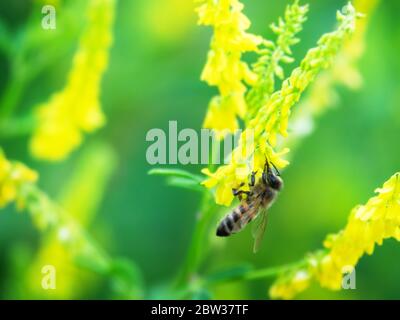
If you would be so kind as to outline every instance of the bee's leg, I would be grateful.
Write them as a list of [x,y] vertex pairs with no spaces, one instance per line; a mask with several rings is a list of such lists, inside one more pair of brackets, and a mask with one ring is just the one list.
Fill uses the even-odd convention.
[[251,192],[249,191],[240,190],[240,188],[244,186],[245,184],[244,182],[240,184],[239,188],[233,188],[232,191],[233,195],[238,197],[240,201],[241,201],[243,197],[243,193],[244,194],[248,196],[251,195]]
[[265,170],[262,174],[262,180],[264,184],[268,184],[268,174]]
[[250,191],[246,191],[234,189],[232,189],[233,195],[238,197],[240,201],[243,199],[243,194],[247,195],[248,197],[251,193]]
[[258,173],[253,171],[251,175],[250,180],[249,186],[252,187],[254,187],[255,183],[256,173]]
[[[266,184],[268,184],[269,178],[273,173],[271,169],[269,161],[268,160],[266,156],[266,161],[264,166],[264,170],[262,174],[262,181]],[[272,166],[276,169],[276,168],[271,161]]]
[[244,194],[249,195],[252,193],[250,191],[246,191],[234,189],[232,189],[233,195],[235,196],[239,196]]

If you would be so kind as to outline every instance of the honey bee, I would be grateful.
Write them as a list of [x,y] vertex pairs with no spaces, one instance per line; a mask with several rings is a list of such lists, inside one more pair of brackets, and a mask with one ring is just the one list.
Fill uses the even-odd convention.
[[[234,196],[238,197],[241,202],[233,211],[225,216],[219,224],[215,234],[220,237],[226,237],[239,232],[253,220],[255,219],[252,233],[255,241],[253,251],[257,252],[261,244],[266,227],[268,216],[268,210],[275,200],[279,192],[283,187],[283,181],[277,168],[266,160],[263,172],[261,177],[257,183],[255,182],[256,176],[255,172],[252,173],[249,185],[249,191],[237,189],[232,189]],[[240,187],[243,187],[243,183]],[[272,166],[274,170],[270,167]]]

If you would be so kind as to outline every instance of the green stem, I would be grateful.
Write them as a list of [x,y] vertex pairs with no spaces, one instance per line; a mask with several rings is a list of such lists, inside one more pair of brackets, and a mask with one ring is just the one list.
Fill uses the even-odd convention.
[[254,270],[246,271],[242,273],[231,274],[223,277],[212,275],[206,278],[206,283],[210,285],[214,284],[232,281],[246,281],[262,279],[273,277],[277,276],[288,271],[308,266],[307,265],[307,262],[304,258],[303,260],[292,263],[270,268],[266,268],[258,270]]
[[[188,283],[196,273],[201,263],[202,256],[208,247],[208,240],[211,224],[212,226],[213,219],[216,215],[216,207],[209,191],[205,189],[201,203],[201,207],[197,219],[195,228],[183,267],[178,277],[176,284],[178,288],[187,287]],[[209,170],[214,171],[216,156],[219,152],[220,144],[218,143],[212,144],[212,149],[209,156]]]
[[214,207],[212,204],[212,200],[208,192],[203,195],[202,203],[198,218],[192,238],[188,251],[187,256],[180,274],[177,281],[177,286],[180,287],[185,286],[192,276],[194,276],[201,262],[201,259],[207,246],[207,240],[209,233],[209,228],[215,212]]
[[0,116],[3,120],[11,116],[17,105],[20,100],[22,94],[24,90],[26,84],[26,80],[22,77],[14,75],[9,81],[2,96],[0,103]]
[[0,134],[1,138],[12,138],[16,137],[29,135],[35,127],[36,118],[32,115],[28,115],[23,117],[13,118],[6,118],[0,120]]
[[306,263],[305,261],[301,261],[300,263],[298,262],[285,265],[276,267],[268,268],[252,271],[244,275],[243,279],[246,280],[254,280],[267,278],[276,276],[282,273],[284,273],[290,270],[299,268],[304,265],[305,267]]

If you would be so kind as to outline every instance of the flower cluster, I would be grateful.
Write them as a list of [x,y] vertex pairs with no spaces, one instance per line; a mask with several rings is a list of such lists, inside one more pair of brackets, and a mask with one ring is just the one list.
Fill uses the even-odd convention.
[[238,0],[200,0],[200,5],[197,9],[199,20],[199,24],[213,27],[214,32],[209,53],[208,54],[208,59],[201,76],[202,80],[207,82],[211,86],[217,86],[220,94],[212,99],[204,123],[203,127],[214,129],[221,135],[227,132],[234,132],[238,127],[237,117],[244,118],[247,108],[245,98],[245,94],[247,90],[245,83],[254,84],[257,80],[257,76],[241,58],[244,52],[255,51],[260,43],[262,42],[262,38],[246,32],[250,25],[250,21],[242,12],[244,5]]
[[[272,298],[291,298],[296,294],[307,288],[312,278],[314,278],[324,287],[334,290],[340,289],[342,284],[343,273],[347,273],[349,269],[353,269],[364,254],[372,255],[375,245],[381,245],[384,239],[393,238],[400,242],[400,173],[395,173],[386,183],[375,191],[379,194],[372,198],[364,205],[355,207],[350,214],[346,227],[337,234],[329,235],[324,242],[326,250],[314,254],[310,254],[306,259],[307,266],[300,269],[293,269],[288,272],[283,274],[270,289],[270,294]],[[301,285],[295,275],[300,272],[304,274]]]
[[249,126],[255,129],[256,135],[264,133],[268,136],[267,140],[272,146],[276,145],[278,133],[286,138],[289,117],[291,109],[299,100],[303,92],[315,78],[319,72],[330,67],[342,45],[349,35],[354,32],[357,14],[353,6],[349,3],[343,10],[337,14],[339,25],[338,29],[321,37],[316,47],[308,51],[300,66],[293,71],[290,77],[283,82],[281,90],[275,92],[264,106],[260,109],[255,118],[251,120]]
[[219,167],[214,174],[206,170],[202,172],[210,177],[203,183],[207,188],[217,187],[216,200],[217,204],[229,205],[233,199],[231,190],[246,182],[248,175],[253,171],[261,175],[265,162],[265,158],[274,163],[277,168],[284,168],[288,163],[281,156],[289,151],[285,149],[279,152],[274,151],[278,135],[286,137],[289,118],[291,109],[299,100],[304,91],[321,71],[330,67],[345,40],[354,32],[357,14],[353,6],[349,2],[337,16],[339,25],[336,30],[321,37],[316,47],[309,50],[299,67],[294,70],[288,79],[284,81],[280,90],[273,93],[266,103],[259,110],[255,117],[249,121],[246,128],[242,134],[237,148],[233,151],[230,164]]
[[49,160],[61,160],[70,154],[81,142],[84,132],[92,132],[104,124],[105,118],[100,108],[99,97],[100,83],[108,61],[108,54],[112,39],[111,31],[114,12],[114,0],[91,0],[88,9],[88,24],[80,40],[80,44],[73,60],[73,66],[68,77],[68,83],[62,91],[53,95],[49,101],[39,106],[36,113],[37,119],[37,126],[30,142],[30,148],[33,155],[38,158]]
[[4,207],[11,202],[17,201],[19,207],[24,207],[24,202],[20,196],[20,189],[23,184],[28,183],[33,183],[39,178],[36,172],[28,168],[21,163],[17,162],[11,162],[7,160],[3,152],[0,149],[0,208]]
[[296,36],[302,29],[303,24],[306,20],[306,15],[308,11],[308,5],[300,6],[298,0],[296,0],[292,5],[288,5],[285,11],[284,19],[280,18],[278,24],[272,24],[271,28],[278,37],[276,43],[266,40],[263,41],[264,48],[258,51],[260,56],[258,60],[253,66],[253,70],[258,76],[258,81],[249,91],[246,97],[248,108],[248,117],[245,119],[251,119],[256,113],[266,102],[275,89],[275,76],[283,80],[284,76],[284,72],[282,67],[280,66],[281,62],[286,63],[293,63],[291,47],[301,41]]

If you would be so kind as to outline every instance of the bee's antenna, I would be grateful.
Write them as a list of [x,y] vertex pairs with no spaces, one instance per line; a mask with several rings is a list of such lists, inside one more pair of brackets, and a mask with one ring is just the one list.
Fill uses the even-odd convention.
[[280,176],[280,173],[276,166],[271,162],[272,165],[275,170],[277,175]]
[[264,171],[268,171],[266,172],[270,171],[270,165],[267,155],[265,155],[265,162]]
[[280,173],[276,166],[275,166],[273,162],[269,162],[268,158],[265,154],[265,164],[264,171],[265,171],[269,172],[270,170],[270,163],[274,169],[276,173],[276,175],[280,176]]

